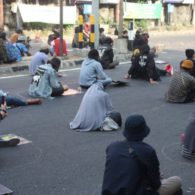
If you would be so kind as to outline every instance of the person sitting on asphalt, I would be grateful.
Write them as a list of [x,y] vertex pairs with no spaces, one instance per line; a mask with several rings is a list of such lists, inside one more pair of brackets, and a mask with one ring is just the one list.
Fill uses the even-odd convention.
[[46,65],[42,65],[38,67],[34,76],[33,77],[31,84],[29,88],[29,95],[36,97],[50,99],[55,99],[52,97],[60,96],[66,91],[68,90],[68,86],[63,83],[59,83],[57,80],[57,76],[56,72],[59,70],[61,62],[58,58],[53,58],[50,62],[49,59]]
[[[75,48],[79,48],[79,27],[77,27],[79,26],[75,27],[75,32],[72,42],[72,47]],[[83,47],[87,47],[89,44],[89,42],[85,36],[83,34]]]
[[[60,56],[60,33],[55,33],[51,40],[50,39],[49,45],[53,46],[52,47],[50,50],[51,57],[52,55],[55,59],[57,56]],[[67,57],[68,54],[65,40],[63,38],[63,55],[64,53]]]
[[103,45],[104,43],[105,38],[106,40],[106,35],[104,33],[105,29],[104,31],[104,28],[100,28],[99,33],[100,31],[100,40],[99,41],[100,45]]
[[[192,49],[187,49],[186,51],[185,49],[185,53],[187,58],[186,60],[191,60],[193,62],[193,66],[191,70],[190,71],[190,75],[194,77],[195,77],[195,51]],[[182,65],[184,61],[184,60],[180,62],[180,67],[182,70]]]
[[112,79],[110,78],[105,74],[101,65],[98,61],[99,57],[99,54],[97,50],[96,49],[92,49],[88,54],[88,58],[86,58],[82,64],[81,70],[79,78],[79,82],[80,86],[84,88],[88,88],[92,85],[97,82],[100,82],[105,86],[109,85],[112,81]]
[[135,36],[133,43],[133,47],[135,48],[137,46],[138,40],[142,38],[142,34],[141,36],[140,32],[141,34],[141,30],[137,30]]
[[90,40],[90,36],[91,28],[90,22],[87,22],[84,24],[83,35],[84,40],[88,40],[89,41]]
[[[20,139],[17,138],[19,137],[14,137],[10,138],[6,136],[7,137],[0,137],[0,147],[13,147],[19,144],[20,140]],[[6,109],[7,107],[6,102],[6,100],[4,104],[1,104],[0,113],[0,122],[8,116]]]
[[2,100],[2,96],[5,96],[5,99],[7,106],[12,107],[24,106],[36,104],[40,104],[42,103],[42,99],[25,100],[22,100],[18,98],[12,96],[8,96],[8,94],[3,92],[4,91],[0,90],[0,103]]
[[104,92],[104,86],[100,83],[95,83],[89,88],[84,96],[76,116],[72,122],[70,124],[70,128],[81,132],[84,131],[91,131],[100,130],[100,128],[104,122],[104,121],[108,116],[111,120],[112,118],[111,123],[113,122],[117,123],[118,128],[122,125],[122,121],[120,113],[114,111],[114,109],[112,105],[112,103],[108,94]]
[[193,112],[189,118],[187,126],[185,130],[184,138],[181,152],[182,156],[189,159],[194,160],[195,160],[195,131],[194,133],[195,127],[195,112]]
[[181,178],[177,176],[171,177],[167,179],[163,179],[163,173],[160,174],[159,167],[159,161],[154,148],[142,140],[149,135],[150,129],[147,125],[145,120],[143,116],[139,115],[132,115],[127,118],[125,124],[123,135],[126,139],[123,141],[116,141],[112,143],[107,147],[106,152],[106,162],[103,181],[102,190],[102,195],[144,195],[148,194],[155,195],[182,195],[182,191],[181,187],[182,183]]
[[167,73],[171,75],[173,70],[173,66],[172,68],[170,65],[165,67],[165,70],[158,69],[155,64],[154,58],[153,57],[150,53],[150,47],[146,44],[142,46],[141,53],[140,53],[136,55],[134,61],[133,59],[132,65],[128,72],[128,74],[124,77],[127,79],[131,77],[132,78],[141,78],[151,81],[149,82],[153,84],[157,84],[159,83],[154,80],[160,80],[160,76],[165,76]]
[[[142,38],[146,40],[147,44],[149,43],[149,39],[148,41],[149,37],[149,34],[147,32],[143,32],[142,34]],[[155,55],[156,51],[156,46],[152,45],[148,45],[150,46],[150,50],[153,50]]]
[[6,37],[6,33],[2,32],[0,32],[0,63],[2,60],[5,64],[7,62],[6,53],[7,47],[6,49],[6,44],[7,40]]
[[50,46],[50,42],[51,42],[53,37],[57,35],[56,34],[60,32],[58,29],[55,29],[51,32],[55,33],[48,36],[48,41],[47,42]]
[[11,43],[14,44],[18,42],[19,35],[20,37],[23,33],[24,32],[20,29],[19,29],[15,32],[17,33],[12,34],[10,40]]
[[174,103],[186,103],[190,102],[195,101],[195,81],[194,77],[190,75],[190,72],[193,67],[193,62],[190,60],[185,60],[182,65],[182,69],[178,71],[174,71],[173,75],[170,82],[168,90],[165,96],[167,102]]
[[47,64],[47,62],[49,59],[48,55],[50,50],[50,46],[48,44],[44,43],[40,46],[40,51],[39,51],[33,56],[30,67],[30,74],[33,75],[35,74],[37,68],[41,65]]
[[23,36],[19,36],[18,38],[18,42],[12,45],[16,46],[15,47],[18,53],[18,57],[17,62],[18,62],[22,61],[22,57],[24,57],[24,54],[25,52],[27,56],[32,56],[30,52],[28,50],[25,45],[25,37]]
[[125,30],[121,33],[123,34],[122,38],[124,38],[128,39],[129,37],[128,36],[128,32],[129,31]]
[[98,49],[99,54],[100,58],[99,61],[101,64],[104,70],[105,69],[112,69],[116,67],[116,66],[120,64],[119,63],[118,61],[113,61],[114,55],[113,48],[112,50],[113,43],[113,39],[109,37],[108,36],[105,40],[104,38],[104,44],[99,46]]

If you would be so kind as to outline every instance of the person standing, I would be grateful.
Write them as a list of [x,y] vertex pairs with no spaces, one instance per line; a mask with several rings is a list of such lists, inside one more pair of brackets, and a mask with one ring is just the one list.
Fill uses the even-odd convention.
[[20,37],[23,33],[24,32],[20,29],[19,29],[15,32],[17,33],[12,34],[10,40],[11,43],[14,44],[18,42],[19,35]]
[[104,70],[105,69],[112,69],[116,67],[116,66],[120,64],[119,63],[118,61],[113,61],[114,57],[114,54],[112,46],[113,46],[113,39],[109,37],[108,37],[104,39],[104,44],[99,46],[98,48],[99,56],[100,57],[99,61],[101,64]]
[[45,43],[40,46],[40,51],[39,51],[33,56],[30,67],[30,74],[33,75],[35,74],[37,68],[41,65],[42,65],[46,64],[49,59],[48,54],[49,54],[50,46],[47,44]]
[[181,178],[175,176],[167,179],[163,179],[163,173],[160,174],[159,167],[159,161],[157,157],[156,153],[153,147],[143,141],[143,139],[149,135],[150,129],[147,125],[145,120],[143,116],[139,115],[132,115],[127,118],[125,123],[125,127],[123,131],[123,135],[126,139],[122,141],[116,141],[112,143],[107,147],[106,152],[106,162],[103,180],[102,191],[101,195],[174,195],[182,195],[181,187],[182,183]]

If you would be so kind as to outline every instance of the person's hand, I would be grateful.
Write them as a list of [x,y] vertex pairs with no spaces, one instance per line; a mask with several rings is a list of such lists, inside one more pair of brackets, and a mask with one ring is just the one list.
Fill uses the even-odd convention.
[[164,175],[164,173],[161,173],[160,176],[160,180],[162,180]]
[[128,79],[130,78],[130,75],[128,74],[123,78]]
[[64,89],[64,91],[67,91],[69,89],[67,85],[62,85]]
[[56,72],[57,76],[61,75],[60,74],[59,72],[60,71]]
[[3,106],[3,103],[1,106],[1,110],[6,110],[7,107],[6,100]]
[[53,58],[56,58],[57,56],[57,54],[55,52],[53,55]]
[[153,79],[150,79],[150,83],[153,84],[160,84],[157,82],[153,81]]
[[[2,115],[2,120],[7,116],[9,115],[3,111],[0,111],[1,117]],[[6,104],[6,100],[4,104],[5,105],[1,105],[1,110],[5,110],[6,112],[7,105]]]

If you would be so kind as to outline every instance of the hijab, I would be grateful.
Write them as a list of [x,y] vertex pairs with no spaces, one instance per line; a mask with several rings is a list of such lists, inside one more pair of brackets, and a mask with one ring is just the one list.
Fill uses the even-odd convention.
[[114,107],[113,109],[112,103],[108,94],[104,92],[104,88],[102,84],[103,83],[97,82],[90,87],[87,92],[84,96],[79,109],[76,116],[72,122],[70,124],[70,128],[81,132],[83,131],[87,131],[96,130],[101,127],[106,117],[110,115],[110,114],[114,112]]
[[184,144],[185,150],[186,148],[191,155],[194,152],[195,148],[195,111],[194,114],[193,112],[189,118],[188,124],[185,131]]

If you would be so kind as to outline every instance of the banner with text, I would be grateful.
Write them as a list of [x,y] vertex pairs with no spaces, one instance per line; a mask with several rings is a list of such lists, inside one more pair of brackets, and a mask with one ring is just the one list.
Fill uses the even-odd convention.
[[[59,24],[60,18],[60,8],[58,7],[41,6],[33,5],[22,4],[18,3],[19,9],[24,23],[25,22],[39,22],[55,24]],[[63,23],[66,24],[75,24],[76,20],[76,6],[65,6],[67,7],[63,7]]]
[[160,19],[161,17],[162,4],[144,4],[130,3],[126,3],[126,12],[125,9],[125,2],[124,5],[124,18],[127,19],[156,19]]
[[162,2],[167,3],[180,4],[194,4],[194,0],[165,0]]

